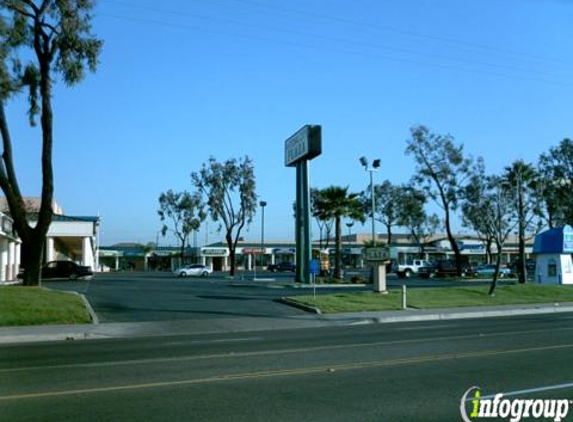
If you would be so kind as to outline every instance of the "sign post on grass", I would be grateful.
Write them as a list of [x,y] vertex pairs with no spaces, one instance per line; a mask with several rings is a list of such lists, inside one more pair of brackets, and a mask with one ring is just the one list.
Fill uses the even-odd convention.
[[369,265],[373,267],[374,280],[374,292],[385,294],[387,293],[386,272],[386,266],[390,261],[390,255],[389,248],[385,247],[373,247],[369,248],[365,248],[363,254],[363,258]]
[[310,216],[309,162],[312,159],[321,154],[321,126],[317,125],[305,125],[298,131],[285,141],[285,166],[290,167],[296,167],[296,221],[295,225],[296,251],[296,281],[309,284],[310,282],[310,271],[309,266],[311,259]]

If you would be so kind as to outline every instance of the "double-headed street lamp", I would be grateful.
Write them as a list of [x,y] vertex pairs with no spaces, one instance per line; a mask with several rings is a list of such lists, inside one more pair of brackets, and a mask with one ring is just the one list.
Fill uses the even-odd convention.
[[375,192],[373,180],[373,173],[380,167],[381,161],[380,159],[374,159],[370,167],[367,157],[362,156],[359,160],[361,164],[370,175],[371,200],[371,208],[372,216],[371,220],[372,224],[372,245],[374,248],[376,244],[375,221]]

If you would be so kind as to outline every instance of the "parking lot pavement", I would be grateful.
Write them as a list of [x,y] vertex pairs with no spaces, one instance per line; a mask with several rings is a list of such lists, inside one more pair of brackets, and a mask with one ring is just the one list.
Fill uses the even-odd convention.
[[272,317],[301,315],[305,312],[275,302],[274,300],[284,296],[287,289],[245,288],[244,280],[238,279],[232,280],[215,275],[207,278],[197,277],[178,278],[168,273],[125,273],[97,274],[93,279],[74,282],[66,281],[43,282],[45,287],[62,290],[73,290],[86,296],[101,322],[129,322],[212,319],[237,316],[254,317]]
[[[303,311],[275,302],[285,296],[305,294],[304,286],[294,284],[294,275],[290,273],[259,273],[258,281],[253,279],[253,273],[249,272],[238,273],[234,279],[230,279],[226,273],[216,273],[208,277],[192,277],[178,278],[167,272],[124,272],[97,274],[93,279],[71,282],[67,280],[44,282],[44,286],[55,289],[75,291],[85,295],[101,322],[130,322],[210,319],[240,317],[283,317],[305,315]],[[423,288],[428,287],[482,285],[489,281],[455,281],[435,279],[423,280],[418,278],[400,279],[391,274],[388,278],[389,289],[398,288],[403,284],[413,288]],[[354,291],[371,291],[370,285],[347,285],[346,289]],[[317,289],[317,294],[326,294],[340,289],[324,287]]]

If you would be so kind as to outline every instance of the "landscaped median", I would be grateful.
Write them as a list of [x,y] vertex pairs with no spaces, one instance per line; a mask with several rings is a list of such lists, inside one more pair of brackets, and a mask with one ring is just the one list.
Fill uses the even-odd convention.
[[[407,292],[407,304],[409,308],[420,309],[468,307],[481,306],[516,305],[525,304],[573,302],[573,286],[524,284],[525,285],[512,285],[498,286],[493,297],[488,295],[489,286],[426,288],[410,288]],[[401,309],[401,290],[390,290],[388,294],[382,294],[370,292],[339,293],[324,295],[317,295],[315,300],[312,295],[296,296],[286,298],[289,302],[311,308],[316,308],[323,314],[334,313],[371,311],[389,311]]]
[[64,292],[60,292],[37,287],[12,286],[14,287],[0,287],[0,326],[18,326],[52,324],[80,324],[92,322],[89,314],[80,296]]

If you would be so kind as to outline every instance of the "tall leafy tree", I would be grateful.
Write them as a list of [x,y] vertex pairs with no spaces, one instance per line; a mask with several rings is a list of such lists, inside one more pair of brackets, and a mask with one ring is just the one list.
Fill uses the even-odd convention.
[[500,177],[487,177],[485,182],[486,188],[480,200],[476,205],[480,211],[486,231],[490,233],[495,244],[497,251],[494,275],[489,290],[489,295],[494,295],[497,283],[503,250],[505,243],[519,221],[516,214],[514,205],[515,201],[514,196],[515,192],[507,181]]
[[451,226],[454,212],[458,209],[461,191],[473,161],[463,155],[463,145],[456,145],[451,135],[442,135],[431,133],[426,126],[416,126],[411,129],[411,138],[407,143],[406,153],[414,157],[416,164],[416,174],[413,179],[416,184],[421,187],[426,194],[444,211],[444,224],[447,236],[455,256],[458,276],[462,274],[462,263],[460,250],[453,235]]
[[182,264],[184,260],[185,249],[190,235],[195,231],[199,229],[206,216],[202,208],[201,196],[198,194],[192,194],[186,191],[178,192],[169,190],[159,195],[159,206],[158,215],[163,223],[162,230],[162,235],[165,236],[167,231],[171,229],[181,242],[181,248],[180,253]]
[[220,222],[225,231],[225,238],[230,254],[230,275],[234,277],[236,264],[236,248],[241,233],[245,226],[251,223],[257,209],[256,185],[253,162],[249,157],[238,160],[234,158],[221,162],[212,157],[203,165],[200,171],[191,173],[191,178],[195,186],[205,198],[211,218],[216,222]]
[[485,173],[485,167],[482,159],[479,159],[477,165],[471,175],[468,182],[463,191],[461,207],[462,213],[462,224],[475,232],[478,238],[486,247],[486,259],[489,264],[492,258],[492,246],[495,240],[495,234],[493,231],[494,226],[490,222],[490,215],[483,212],[484,205],[490,205],[483,202],[488,196],[491,188],[490,183]]
[[539,174],[542,184],[540,191],[544,206],[544,211],[543,215],[547,223],[550,228],[567,224],[573,224],[573,195],[570,193],[573,188],[573,141],[567,138],[562,140],[558,146],[550,148],[548,152],[541,155],[538,164]]
[[541,211],[541,203],[539,193],[541,189],[539,175],[533,165],[522,160],[516,160],[510,166],[506,167],[503,177],[504,181],[514,190],[515,201],[513,205],[518,219],[518,258],[517,262],[518,274],[518,279],[520,283],[525,283],[527,279],[527,275],[525,253],[525,245],[528,236],[532,236],[538,232],[541,226],[541,222],[539,218]]
[[412,186],[401,186],[401,196],[397,210],[397,224],[407,229],[418,245],[420,252],[420,258],[424,258],[425,250],[427,244],[430,240],[438,231],[441,226],[441,219],[435,214],[428,215],[425,209],[426,199],[426,195],[421,191]]
[[[0,165],[0,187],[4,192],[16,230],[22,241],[22,265],[25,269],[24,285],[38,285],[40,281],[41,262],[46,236],[53,214],[52,205],[54,186],[52,158],[53,142],[53,86],[58,76],[69,86],[78,83],[83,77],[86,69],[95,71],[98,57],[103,43],[91,34],[91,12],[94,2],[90,0],[0,0],[0,131],[3,149]],[[41,205],[38,213],[33,215],[27,212],[14,167],[11,136],[5,110],[7,101],[24,90],[28,94],[30,124],[34,125],[36,117],[40,117],[42,143],[41,162],[42,176]]]
[[364,209],[358,193],[352,193],[348,192],[348,187],[331,186],[322,190],[320,195],[317,198],[317,208],[323,210],[323,218],[335,220],[335,254],[334,277],[342,280],[342,268],[341,264],[342,244],[342,232],[341,221],[344,216],[355,220],[364,221]]
[[[382,223],[386,229],[388,247],[392,242],[392,228],[396,225],[398,218],[398,209],[401,199],[403,193],[401,187],[393,184],[388,179],[379,184],[374,186],[375,206],[375,212],[374,216],[376,220]],[[364,209],[367,210],[370,216],[372,215],[371,204],[371,190],[367,188],[361,195]]]

